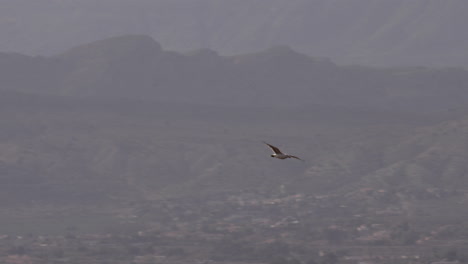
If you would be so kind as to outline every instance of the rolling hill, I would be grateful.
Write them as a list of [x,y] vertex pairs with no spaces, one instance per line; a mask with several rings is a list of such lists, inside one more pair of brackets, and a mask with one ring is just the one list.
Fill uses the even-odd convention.
[[[91,99],[71,97],[26,95],[4,92],[1,97],[10,103],[2,104],[0,144],[0,161],[2,194],[10,204],[17,202],[87,203],[155,199],[246,190],[278,191],[283,188],[292,193],[300,192],[309,194],[346,193],[363,187],[414,191],[432,188],[464,190],[466,183],[466,117],[437,117],[432,115],[404,114],[318,107],[308,108],[226,107],[137,101],[117,99]],[[261,141],[277,144],[286,151],[296,154],[307,161],[279,161],[269,157],[270,151]]]

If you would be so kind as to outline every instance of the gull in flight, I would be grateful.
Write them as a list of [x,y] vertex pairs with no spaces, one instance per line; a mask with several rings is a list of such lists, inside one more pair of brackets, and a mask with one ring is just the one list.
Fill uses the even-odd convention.
[[299,160],[303,160],[299,158],[299,157],[282,153],[278,148],[265,142],[262,143],[264,143],[270,147],[273,151],[275,153],[270,156],[276,158],[281,159],[294,158]]

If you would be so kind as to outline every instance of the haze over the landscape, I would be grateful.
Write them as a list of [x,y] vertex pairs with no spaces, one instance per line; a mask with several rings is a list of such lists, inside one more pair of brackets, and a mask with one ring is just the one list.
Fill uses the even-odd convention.
[[331,58],[338,63],[392,66],[468,66],[468,34],[466,28],[468,21],[468,2],[463,0],[353,0],[349,1],[311,0],[295,0],[283,1],[273,0],[231,1],[203,0],[192,1],[184,0],[98,0],[2,0],[0,11],[0,50],[35,55],[50,55],[62,52],[76,45],[123,34],[143,34],[151,36],[168,49],[179,51],[209,48],[226,55],[254,52],[278,45],[289,45],[294,49],[312,56]]
[[[70,0],[0,1],[0,263],[126,263],[255,263],[278,264],[389,263],[467,263],[468,251],[468,87],[467,2],[451,0],[443,1],[422,0],[276,1],[91,0],[75,1]],[[265,141],[305,161],[273,159]]]

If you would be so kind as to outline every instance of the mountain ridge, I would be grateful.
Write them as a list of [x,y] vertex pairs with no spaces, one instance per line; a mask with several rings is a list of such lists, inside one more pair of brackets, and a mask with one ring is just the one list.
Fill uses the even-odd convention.
[[214,49],[226,55],[240,54],[262,50],[279,45],[289,45],[294,49],[312,56],[329,57],[340,63],[388,66],[468,66],[468,56],[466,48],[468,40],[465,28],[468,6],[465,1],[411,0],[378,1],[360,0],[349,2],[321,0],[266,1],[220,3],[212,0],[203,0],[195,2],[158,0],[154,1],[139,0],[129,3],[123,0],[105,0],[98,3],[90,0],[78,2],[43,0],[35,2],[34,9],[24,8],[25,4],[17,1],[8,0],[1,3],[0,35],[10,36],[0,40],[0,50],[43,55],[56,54],[79,43],[89,42],[118,35],[131,34],[145,34],[159,40],[164,47],[182,52],[202,48]]
[[288,47],[281,46],[260,52],[234,56],[220,56],[217,52],[206,49],[184,54],[161,49],[161,45],[149,37],[142,35],[127,35],[103,40],[76,47],[59,55],[51,57],[36,57],[0,53],[0,69],[6,69],[0,75],[0,79],[3,89],[37,93],[91,97],[115,97],[161,101],[227,105],[266,106],[273,104],[288,106],[297,106],[315,104],[350,107],[360,106],[389,109],[398,108],[414,111],[438,111],[462,107],[466,102],[468,97],[464,88],[468,85],[468,74],[462,68],[376,68],[357,66],[340,66],[326,59],[315,58],[299,53]]

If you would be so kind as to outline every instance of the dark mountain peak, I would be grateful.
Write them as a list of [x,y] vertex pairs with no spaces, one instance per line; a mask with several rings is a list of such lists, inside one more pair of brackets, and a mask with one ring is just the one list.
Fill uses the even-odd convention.
[[153,86],[153,72],[159,60],[164,54],[159,43],[150,37],[143,35],[123,35],[125,36],[114,37],[94,42],[76,47],[58,57],[64,61],[69,69],[68,75],[64,78],[62,86],[66,87],[64,94],[71,95],[83,95],[90,96],[94,95],[107,96],[111,94],[119,96],[123,96],[134,97],[143,96],[130,89],[130,87],[139,87],[144,90],[149,89]]
[[160,44],[150,37],[145,35],[126,35],[122,36],[112,37],[76,47],[62,54],[61,57],[64,57],[68,59],[84,60],[98,57],[113,58],[119,58],[130,55],[133,56],[138,54],[146,56],[151,54],[155,55],[160,53],[162,49]]

